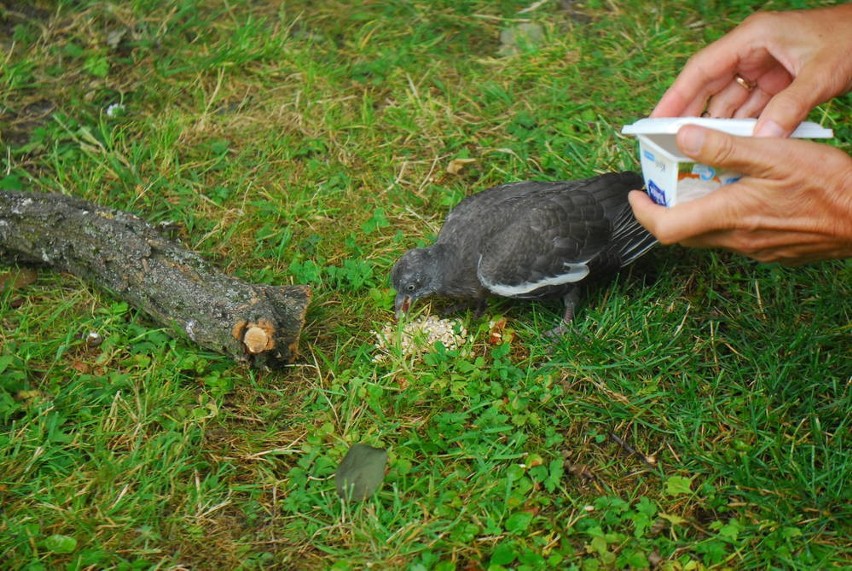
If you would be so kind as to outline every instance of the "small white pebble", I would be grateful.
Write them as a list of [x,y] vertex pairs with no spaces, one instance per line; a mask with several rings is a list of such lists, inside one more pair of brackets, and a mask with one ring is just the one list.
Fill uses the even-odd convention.
[[103,342],[103,338],[98,332],[94,331],[90,331],[85,337],[85,342],[88,347],[97,347]]

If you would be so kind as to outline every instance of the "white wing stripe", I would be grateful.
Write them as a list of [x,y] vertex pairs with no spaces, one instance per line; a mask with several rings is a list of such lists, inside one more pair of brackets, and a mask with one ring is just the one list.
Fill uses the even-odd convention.
[[548,286],[555,286],[578,282],[588,276],[590,270],[586,262],[575,263],[565,263],[566,273],[559,275],[545,278],[536,282],[527,282],[515,285],[507,285],[494,283],[484,278],[478,267],[477,273],[478,277],[483,286],[495,295],[507,297],[512,297],[527,294],[541,288]]

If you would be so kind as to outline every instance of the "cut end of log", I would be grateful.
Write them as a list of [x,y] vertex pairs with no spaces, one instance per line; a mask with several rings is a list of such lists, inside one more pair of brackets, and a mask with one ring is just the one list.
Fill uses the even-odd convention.
[[274,349],[275,345],[276,327],[274,323],[267,319],[260,319],[255,322],[240,321],[234,326],[233,333],[234,338],[240,341],[248,353],[252,355],[258,355]]
[[[252,319],[239,319],[232,325],[231,336],[238,345],[241,355],[237,356],[237,360],[249,362],[254,368],[277,369],[290,364],[297,355],[299,335],[304,322],[304,317],[310,297],[310,289],[304,286],[269,287],[257,286],[262,292],[261,301],[268,300],[267,305],[280,310],[271,317],[259,317],[255,314]],[[257,302],[247,310],[254,311]]]
[[263,328],[256,326],[247,328],[243,338],[243,342],[249,352],[253,354],[258,354],[264,352],[271,340],[267,333]]

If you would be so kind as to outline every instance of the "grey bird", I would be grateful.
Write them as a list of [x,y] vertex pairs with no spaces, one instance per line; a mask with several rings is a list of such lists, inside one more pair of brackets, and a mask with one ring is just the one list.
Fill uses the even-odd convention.
[[531,300],[561,298],[565,304],[562,323],[551,333],[560,333],[573,318],[581,286],[604,283],[613,277],[617,271],[631,263],[651,249],[658,242],[636,220],[627,201],[628,191],[643,187],[642,175],[631,172],[605,174],[582,180],[550,182],[527,181],[497,186],[465,198],[448,215],[433,246],[408,250],[392,268],[392,285],[396,289],[395,308],[397,315],[408,311],[413,301],[430,296],[439,296],[472,302],[481,312],[489,295]]

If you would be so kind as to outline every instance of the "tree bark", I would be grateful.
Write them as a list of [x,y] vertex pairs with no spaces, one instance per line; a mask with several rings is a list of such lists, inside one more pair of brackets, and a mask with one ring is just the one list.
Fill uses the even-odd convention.
[[165,237],[154,227],[133,214],[101,207],[79,199],[57,194],[22,192],[0,192],[0,259],[8,262],[43,265],[74,274],[98,287],[104,288],[172,330],[178,329],[198,345],[261,368],[280,368],[294,360],[298,352],[298,343],[311,293],[308,286],[282,286],[254,285],[226,275],[178,243]]

